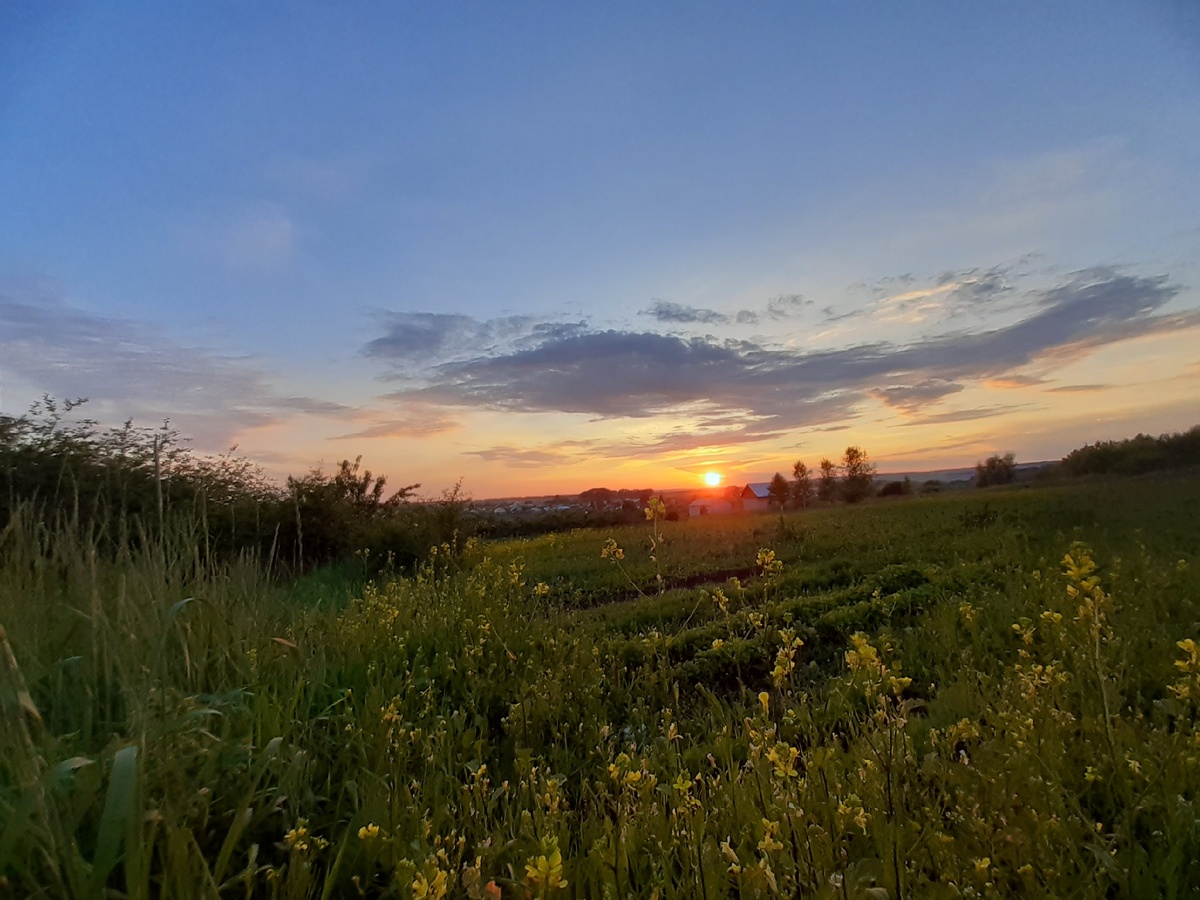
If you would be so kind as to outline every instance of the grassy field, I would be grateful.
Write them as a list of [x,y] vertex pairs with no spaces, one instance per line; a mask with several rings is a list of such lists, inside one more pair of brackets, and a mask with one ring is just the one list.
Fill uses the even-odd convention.
[[281,586],[253,559],[208,565],[188,532],[112,557],[86,535],[53,533],[18,515],[0,539],[0,896],[91,897],[841,897],[1190,897],[1200,890],[1200,477],[1192,475],[1009,490],[775,515],[665,522],[439,550],[417,575],[356,586],[334,571]]

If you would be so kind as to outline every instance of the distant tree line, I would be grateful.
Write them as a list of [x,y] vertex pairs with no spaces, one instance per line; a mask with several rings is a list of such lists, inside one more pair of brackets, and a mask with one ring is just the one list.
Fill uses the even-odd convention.
[[33,516],[48,527],[84,529],[113,552],[183,531],[194,538],[199,553],[215,558],[250,552],[288,571],[301,571],[326,563],[357,560],[371,566],[411,567],[436,544],[462,542],[470,527],[465,500],[458,485],[434,502],[413,503],[416,483],[389,491],[386,478],[361,467],[361,459],[341,461],[331,474],[318,468],[277,486],[255,464],[230,452],[216,457],[201,456],[165,421],[157,428],[136,427],[131,420],[116,428],[103,428],[94,419],[77,417],[84,400],[57,401],[46,396],[23,416],[0,416],[0,533],[16,515]]
[[1120,441],[1105,441],[1086,445],[1072,451],[1063,458],[1057,469],[1063,474],[1074,476],[1110,474],[1115,475],[1134,475],[1157,471],[1200,466],[1200,424],[1184,432],[1165,434],[1155,437],[1144,434]]
[[[1167,434],[1157,437],[1141,434],[1129,439],[1088,444],[1070,452],[1058,463],[1044,467],[1038,477],[1101,475],[1136,475],[1150,472],[1200,466],[1200,424],[1184,432]],[[777,471],[767,487],[771,504],[779,508],[805,508],[815,501],[857,503],[876,493],[881,497],[910,495],[915,492],[910,478],[888,482],[876,492],[874,488],[875,468],[862,448],[854,445],[847,447],[840,463],[823,457],[815,470],[802,461],[794,463],[790,480]],[[1013,452],[991,455],[976,465],[974,484],[980,488],[1013,483],[1017,478],[1017,464]],[[928,481],[919,488],[922,495],[939,492],[942,482]]]
[[771,503],[780,507],[806,508],[815,500],[830,502],[840,500],[849,503],[858,503],[874,493],[875,466],[861,447],[852,445],[847,448],[839,464],[827,458],[821,459],[817,471],[811,470],[805,462],[797,461],[793,466],[791,481],[777,471],[767,488]]
[[615,490],[602,487],[596,487],[584,491],[579,494],[579,500],[594,509],[604,509],[613,504],[619,505],[625,503],[636,504],[635,508],[639,512],[649,501],[653,493],[653,489],[621,489]]

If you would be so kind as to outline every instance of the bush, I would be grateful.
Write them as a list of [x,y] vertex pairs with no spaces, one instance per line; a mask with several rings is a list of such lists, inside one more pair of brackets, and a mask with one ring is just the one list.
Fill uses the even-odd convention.
[[1013,453],[1009,452],[1002,456],[994,455],[989,457],[987,461],[978,463],[976,467],[976,485],[981,488],[993,485],[1007,484],[1015,481],[1015,458]]

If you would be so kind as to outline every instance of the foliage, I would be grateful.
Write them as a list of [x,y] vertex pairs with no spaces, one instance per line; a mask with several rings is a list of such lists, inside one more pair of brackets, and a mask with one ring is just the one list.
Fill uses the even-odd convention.
[[68,527],[93,538],[99,551],[111,555],[131,546],[160,541],[177,532],[196,532],[196,552],[206,560],[252,553],[271,566],[298,573],[329,563],[357,561],[364,573],[379,572],[381,565],[412,569],[435,543],[461,544],[471,530],[464,514],[466,500],[458,487],[432,503],[410,503],[415,484],[387,494],[386,479],[361,468],[361,459],[342,461],[331,476],[317,469],[301,477],[288,479],[286,491],[270,483],[258,467],[235,455],[235,448],[217,458],[196,455],[166,420],[158,429],[142,428],[127,420],[120,428],[104,429],[94,420],[77,416],[83,400],[59,402],[47,396],[23,417],[0,416],[0,527],[12,520],[19,508],[52,529]]
[[1014,481],[1016,476],[1015,457],[1010,451],[1002,456],[992,455],[984,462],[979,462],[976,467],[976,486],[981,488],[996,485],[1008,484]]
[[791,487],[792,500],[797,507],[805,509],[815,496],[815,488],[810,471],[804,461],[797,461],[793,467],[793,479]]
[[776,472],[772,478],[768,486],[768,494],[771,503],[781,509],[786,505],[789,496],[791,492],[788,480],[781,473]]
[[823,501],[831,501],[836,498],[838,489],[837,479],[838,475],[838,468],[836,464],[827,458],[822,458],[819,465],[820,471],[817,487],[817,498]]
[[45,523],[74,523],[75,528],[96,528],[100,548],[108,553],[130,540],[145,540],[187,520],[202,519],[205,529],[204,552],[227,553],[245,547],[268,545],[278,522],[274,507],[281,495],[251,463],[232,454],[205,458],[192,453],[167,420],[156,430],[136,426],[129,420],[118,428],[103,429],[94,419],[76,417],[83,400],[57,401],[47,396],[22,417],[0,416],[0,525],[11,520],[18,508],[26,506]]
[[1131,475],[1200,465],[1200,424],[1184,432],[1154,437],[1142,434],[1126,440],[1098,442],[1074,450],[1062,459],[1061,470],[1071,476],[1104,474]]
[[857,446],[848,446],[845,452],[841,468],[842,474],[841,493],[844,500],[849,503],[857,503],[871,495],[874,477],[876,472],[875,467],[869,460],[866,452]]

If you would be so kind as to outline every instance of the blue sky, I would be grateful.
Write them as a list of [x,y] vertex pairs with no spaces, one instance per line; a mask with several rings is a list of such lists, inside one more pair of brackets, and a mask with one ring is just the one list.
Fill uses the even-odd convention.
[[206,452],[237,446],[279,476],[350,456],[435,493],[461,477],[475,496],[621,486],[686,487],[708,468],[744,481],[862,444],[884,470],[970,464],[994,451],[1051,459],[1086,441],[1185,428],[1198,422],[1200,315],[1200,15],[1193,3],[1100,1],[1087,3],[611,4],[5,4],[0,10],[0,372],[3,412],[18,412],[43,393],[89,397],[88,413],[110,421],[170,419]]

